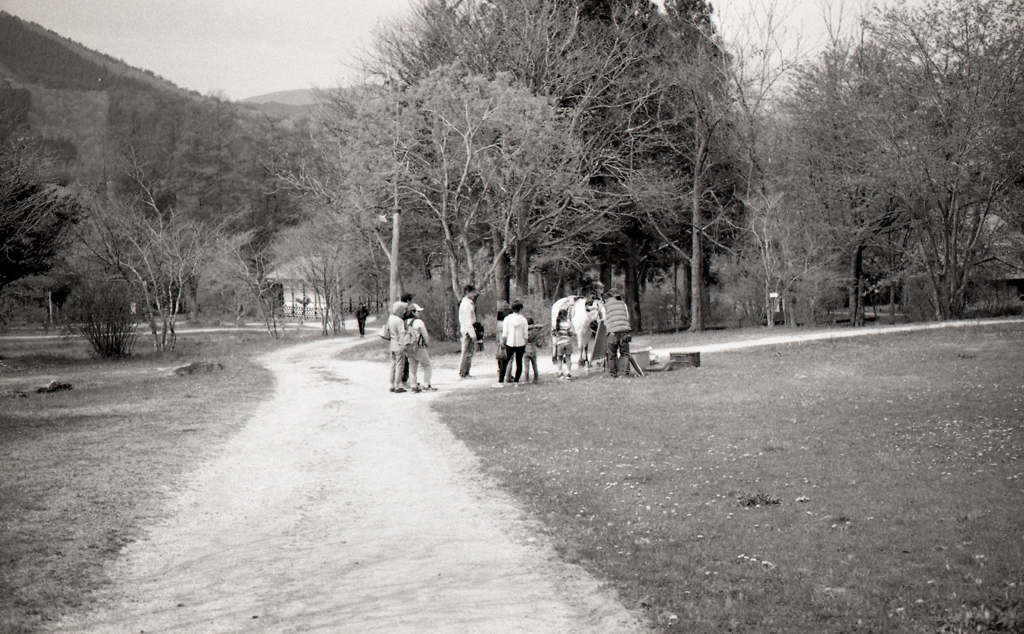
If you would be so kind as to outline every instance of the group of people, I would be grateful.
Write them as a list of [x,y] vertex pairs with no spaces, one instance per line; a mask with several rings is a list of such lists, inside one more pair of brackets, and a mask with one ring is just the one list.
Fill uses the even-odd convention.
[[[497,312],[497,319],[500,326],[500,331],[497,336],[496,357],[498,369],[498,382],[496,386],[502,386],[507,383],[530,382],[530,370],[533,370],[533,384],[539,382],[539,374],[537,364],[537,351],[543,331],[541,326],[535,325],[533,319],[525,317],[522,313],[524,307],[522,302],[518,300],[505,305]],[[515,361],[513,373],[513,360]]]
[[[390,341],[391,370],[389,375],[390,391],[397,393],[435,390],[431,384],[431,360],[428,352],[429,336],[422,315],[424,308],[412,302],[412,294],[405,294],[394,304],[381,336]],[[545,328],[522,314],[524,305],[518,300],[502,307],[498,312],[497,344],[495,353],[498,369],[498,387],[510,383],[531,382],[539,382],[537,351],[542,345]],[[630,367],[629,343],[631,338],[629,311],[618,288],[613,292],[604,294],[604,287],[598,283],[598,297],[602,297],[602,316],[607,332],[606,368],[610,377],[628,376]],[[458,316],[461,345],[459,375],[461,379],[469,378],[474,354],[483,335],[475,304],[480,292],[472,285],[466,285],[459,305]],[[571,361],[574,334],[570,315],[559,315],[552,333],[553,361],[557,364],[559,378],[571,378]],[[422,383],[416,377],[422,369]]]
[[[534,383],[538,382],[537,351],[542,343],[544,328],[522,314],[523,302],[516,301],[502,306],[497,315],[498,328],[495,355],[498,367],[498,386],[523,380],[529,382],[531,369]],[[629,375],[631,328],[628,308],[622,297],[622,289],[617,287],[611,292],[606,292],[602,283],[598,282],[594,299],[601,299],[601,316],[606,328],[606,369],[611,378]],[[473,355],[480,337],[480,325],[477,318],[475,303],[479,294],[473,285],[466,285],[459,309],[459,318],[461,345],[460,378],[469,378]],[[556,364],[559,378],[571,379],[571,362],[575,334],[570,314],[559,314],[551,334],[553,353],[552,361]]]
[[[536,356],[542,334],[542,328],[533,324],[533,320],[522,316],[523,303],[515,300],[511,305],[507,304],[497,313],[498,330],[497,335],[496,357],[498,364],[498,386],[510,382],[530,381],[530,370],[532,370],[534,384],[539,381],[539,375]],[[461,343],[461,356],[459,374],[461,379],[469,378],[474,354],[478,347],[483,330],[477,317],[475,303],[479,293],[474,285],[466,285],[459,309],[459,324]],[[513,374],[511,360],[515,360],[515,369]],[[527,363],[525,377],[523,370],[525,361]]]
[[[389,378],[391,392],[396,393],[430,391],[437,390],[431,384],[432,365],[428,350],[429,342],[429,335],[422,317],[423,307],[412,302],[412,294],[406,294],[393,304],[386,324],[380,335],[389,340],[390,359],[391,363]],[[422,369],[422,383],[417,379]]]
[[[595,285],[595,291],[587,300],[588,306],[600,299],[600,314],[605,327],[606,337],[605,346],[606,370],[610,378],[628,377],[631,363],[630,358],[631,325],[628,307],[622,297],[623,291],[619,286],[610,292],[606,292],[604,285],[599,281]],[[566,307],[555,316],[552,333],[553,343],[553,351],[552,362],[556,365],[559,378],[571,379],[571,360],[574,350],[575,333],[570,308]]]

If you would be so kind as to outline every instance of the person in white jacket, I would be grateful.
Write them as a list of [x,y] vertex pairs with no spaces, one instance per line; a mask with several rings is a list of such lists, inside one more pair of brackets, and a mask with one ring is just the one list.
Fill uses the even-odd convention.
[[[502,323],[502,340],[506,345],[508,353],[508,364],[515,358],[515,372],[511,380],[514,384],[519,382],[522,374],[523,357],[528,338],[528,319],[522,315],[523,303],[517,300],[511,304],[512,313],[505,317]],[[499,377],[499,383],[501,383],[503,377]]]
[[406,356],[405,347],[401,342],[402,337],[406,330],[404,316],[408,307],[406,303],[398,301],[393,304],[385,329],[389,343],[390,358],[391,362],[389,376],[390,392],[402,393],[407,391],[401,385]]

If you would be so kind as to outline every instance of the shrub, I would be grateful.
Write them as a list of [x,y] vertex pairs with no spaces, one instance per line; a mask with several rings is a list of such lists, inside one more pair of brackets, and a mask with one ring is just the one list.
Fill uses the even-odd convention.
[[137,338],[136,318],[132,311],[131,296],[126,284],[114,282],[86,282],[74,291],[66,315],[70,329],[84,336],[89,342],[98,356],[105,358],[130,356]]

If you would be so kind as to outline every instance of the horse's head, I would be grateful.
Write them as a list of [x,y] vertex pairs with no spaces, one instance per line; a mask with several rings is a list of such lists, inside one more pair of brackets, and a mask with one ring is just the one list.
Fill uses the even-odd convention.
[[599,321],[602,319],[603,311],[603,300],[595,299],[586,303],[586,310],[588,318],[592,321]]

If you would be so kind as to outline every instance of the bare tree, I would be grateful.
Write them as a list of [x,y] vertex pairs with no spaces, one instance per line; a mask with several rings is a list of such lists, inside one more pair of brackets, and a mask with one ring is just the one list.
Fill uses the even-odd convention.
[[145,182],[142,165],[134,164],[128,168],[128,173],[139,185],[140,195],[127,199],[110,196],[96,198],[90,215],[79,233],[85,252],[110,275],[118,277],[130,284],[137,297],[136,308],[149,325],[156,350],[172,350],[176,341],[175,328],[189,282],[199,277],[221,249],[231,249],[238,241],[228,230],[233,218],[227,217],[215,225],[192,218],[174,208],[160,209]]
[[337,333],[342,329],[342,314],[341,305],[344,286],[344,274],[348,261],[346,236],[332,217],[322,214],[307,222],[283,232],[274,243],[273,250],[279,267],[290,267],[301,275],[303,280],[323,299],[324,309],[321,320],[322,334]]

